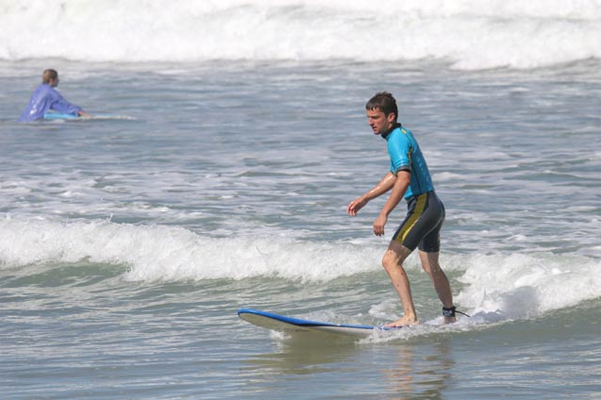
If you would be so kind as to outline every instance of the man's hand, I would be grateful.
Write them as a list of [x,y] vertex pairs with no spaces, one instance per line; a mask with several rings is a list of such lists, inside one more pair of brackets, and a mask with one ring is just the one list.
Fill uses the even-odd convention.
[[347,207],[347,213],[351,216],[356,216],[359,210],[364,207],[367,203],[367,200],[365,200],[361,197],[350,202],[348,206]]
[[384,234],[384,228],[387,221],[387,215],[383,214],[380,214],[373,224],[373,231],[376,236],[383,236]]

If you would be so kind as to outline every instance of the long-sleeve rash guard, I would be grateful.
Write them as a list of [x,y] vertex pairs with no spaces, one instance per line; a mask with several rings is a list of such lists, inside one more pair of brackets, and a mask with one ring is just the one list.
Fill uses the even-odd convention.
[[54,88],[47,84],[42,84],[37,87],[32,96],[28,105],[19,118],[18,122],[31,122],[43,118],[44,114],[50,110],[53,110],[62,113],[75,115],[82,110],[80,107],[70,103]]

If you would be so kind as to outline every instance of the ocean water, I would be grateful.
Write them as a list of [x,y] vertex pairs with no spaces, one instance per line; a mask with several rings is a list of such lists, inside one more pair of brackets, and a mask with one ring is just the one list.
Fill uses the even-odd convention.
[[[67,0],[49,8],[46,2],[0,1],[0,283],[0,390],[3,399],[378,399],[601,399],[601,47],[600,1],[382,2],[382,9],[359,1],[264,1],[90,3]],[[302,339],[269,332],[237,319],[237,308],[255,308],[297,317],[349,323],[380,324],[398,318],[402,308],[379,262],[390,236],[404,215],[403,203],[389,220],[386,238],[374,237],[370,228],[386,198],[374,199],[355,219],[346,216],[346,204],[378,182],[389,165],[384,141],[371,133],[363,111],[366,100],[381,89],[392,92],[399,102],[401,122],[416,134],[430,167],[436,188],[448,211],[442,234],[441,264],[449,276],[457,307],[471,315],[450,326],[441,325],[440,304],[415,255],[406,264],[421,325],[353,342],[313,337]],[[125,119],[15,123],[46,67],[59,70],[61,94],[90,113],[130,117]]]

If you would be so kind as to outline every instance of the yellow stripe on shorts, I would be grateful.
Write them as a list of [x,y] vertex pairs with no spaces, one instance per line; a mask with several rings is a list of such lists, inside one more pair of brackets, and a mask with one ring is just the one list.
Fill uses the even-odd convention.
[[428,194],[426,193],[418,196],[417,203],[414,212],[410,218],[407,222],[403,227],[396,240],[402,243],[405,239],[423,213],[427,202]]

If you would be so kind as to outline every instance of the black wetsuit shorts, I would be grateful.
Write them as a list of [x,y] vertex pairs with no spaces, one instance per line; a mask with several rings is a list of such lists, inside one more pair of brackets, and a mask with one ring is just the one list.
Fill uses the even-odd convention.
[[406,217],[394,235],[392,240],[396,241],[413,251],[417,247],[422,251],[429,253],[438,252],[440,249],[440,231],[445,218],[445,209],[443,204],[434,191],[411,197],[408,201],[408,211]]

